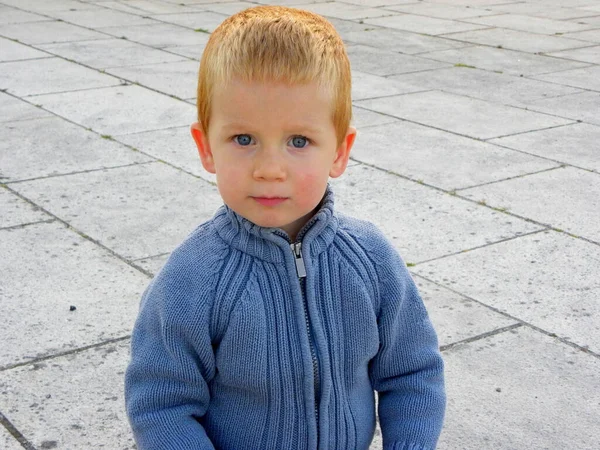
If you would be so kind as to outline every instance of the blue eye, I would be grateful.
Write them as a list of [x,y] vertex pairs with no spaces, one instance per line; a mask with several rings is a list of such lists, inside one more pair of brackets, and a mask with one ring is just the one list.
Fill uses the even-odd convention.
[[238,144],[242,146],[247,146],[251,144],[252,140],[250,136],[246,134],[240,134],[242,135],[238,135],[234,136],[234,141]]
[[308,140],[306,137],[302,136],[296,136],[291,139],[292,146],[296,148],[303,148],[307,146],[308,144]]

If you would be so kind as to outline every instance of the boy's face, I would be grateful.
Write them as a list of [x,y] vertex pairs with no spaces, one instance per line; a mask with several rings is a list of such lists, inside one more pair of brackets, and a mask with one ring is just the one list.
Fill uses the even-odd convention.
[[324,194],[329,177],[338,177],[344,172],[356,133],[354,128],[350,127],[342,144],[337,146],[336,132],[331,118],[332,110],[330,96],[321,91],[316,84],[297,85],[235,81],[216,90],[214,94],[208,137],[198,123],[192,124],[192,134],[198,147],[203,166],[208,171],[216,174],[218,188],[225,203],[238,214],[260,226],[282,228],[293,240],[301,228],[313,215]]

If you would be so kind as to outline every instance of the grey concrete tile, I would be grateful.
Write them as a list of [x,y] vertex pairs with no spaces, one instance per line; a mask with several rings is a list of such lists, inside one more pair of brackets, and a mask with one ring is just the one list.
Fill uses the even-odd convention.
[[196,5],[196,10],[200,9],[217,13],[223,14],[229,16],[237,13],[248,8],[257,6],[257,4],[244,1],[234,2],[236,1],[216,2],[214,0],[210,3],[203,3],[200,5]]
[[5,182],[63,174],[79,171],[98,169],[151,161],[150,157],[143,155],[109,139],[104,139],[97,134],[87,131],[60,118],[49,117],[26,121],[10,122],[5,124],[0,142],[0,170]]
[[406,2],[409,4],[394,5],[386,6],[385,9],[406,13],[431,17],[442,19],[463,19],[497,14],[498,13],[488,8],[475,8],[464,5],[441,4]]
[[[58,223],[37,223],[26,227],[0,230],[0,243],[3,255],[0,262],[2,268],[3,324],[0,335],[3,344],[0,350],[0,367],[29,361],[33,359],[102,342],[124,336],[130,332],[137,314],[140,296],[148,282],[149,278],[104,250]],[[10,412],[0,407],[4,414]],[[70,311],[72,305],[77,309]]]
[[434,61],[416,56],[405,55],[390,51],[381,50],[362,45],[354,45],[347,48],[347,52],[353,69],[363,72],[382,76],[403,73],[415,72],[434,69],[442,67],[448,67],[447,63]]
[[[6,189],[0,186],[0,210],[2,213],[0,216],[0,228],[11,227],[50,219],[51,217],[45,214],[35,207],[20,198]],[[3,175],[2,169],[0,172],[0,181],[5,182]]]
[[347,0],[343,2],[353,4],[370,7],[376,7],[390,5],[396,5],[410,3],[414,3],[414,0]]
[[392,11],[387,11],[381,8],[373,8],[362,5],[356,5],[334,1],[330,2],[322,3],[306,3],[294,6],[298,8],[308,10],[320,15],[327,17],[334,17],[340,19],[352,20],[386,16],[396,14]]
[[489,142],[556,160],[563,163],[575,165],[583,168],[600,172],[600,158],[598,158],[598,144],[600,140],[600,127],[581,123],[577,123],[559,127],[491,140]]
[[177,46],[197,45],[205,42],[206,33],[196,32],[193,30],[175,25],[162,23],[150,25],[122,26],[102,28],[99,30],[119,38],[124,37],[131,41],[147,45],[156,48],[161,48]]
[[574,8],[576,7],[553,6],[549,5],[545,2],[538,2],[530,3],[520,2],[518,3],[509,3],[494,5],[490,5],[488,8],[497,13],[505,12],[535,17],[561,20],[565,20],[595,15],[594,11],[589,11],[586,7]]
[[401,95],[358,101],[356,105],[369,109],[452,132],[480,139],[485,139],[566,124],[571,120],[533,112],[439,91],[428,91],[418,93]]
[[12,185],[15,190],[127,259],[139,259],[172,251],[197,225],[211,217],[222,202],[216,187],[200,179],[182,172],[162,163],[145,164],[25,182]]
[[89,28],[99,28],[117,26],[149,25],[157,22],[149,18],[105,8],[98,8],[96,9],[90,9],[82,10],[53,12],[52,16],[69,23]]
[[598,221],[598,211],[600,211],[600,174],[571,167],[567,167],[492,184],[464,190],[459,194],[475,200],[485,200],[486,204],[507,209],[511,212],[592,240],[600,243],[600,221]]
[[50,116],[50,113],[16,98],[0,92],[0,109],[2,113],[0,116],[0,123],[21,120],[26,120]]
[[449,191],[525,174],[557,166],[560,164],[502,148],[497,146],[404,121],[393,123],[360,130],[351,154],[352,158],[381,168]]
[[458,252],[540,229],[538,226],[479,205],[432,189],[385,172],[363,165],[359,165],[347,169],[343,177],[331,181],[336,195],[336,206],[341,212],[370,221],[378,225],[408,263],[415,263]]
[[428,71],[426,77],[419,73],[396,75],[389,78],[403,82],[408,85],[419,86],[424,90],[438,90],[466,96],[501,104],[524,107],[535,100],[582,92],[580,89],[505,74],[501,74],[475,68],[456,67]]
[[36,70],[31,70],[32,62],[26,60],[0,63],[0,88],[18,96],[27,96],[96,88],[112,86],[117,86],[121,84],[119,79],[98,72],[98,71],[86,68],[78,64],[66,61],[60,58],[44,58],[35,60]]
[[357,43],[371,46],[377,48],[412,55],[427,52],[444,50],[454,48],[458,48],[466,46],[466,44],[452,40],[400,30],[394,30],[389,28],[377,27],[370,25],[361,25],[361,28],[348,30],[342,35],[346,42]]
[[141,267],[154,275],[156,275],[164,265],[169,258],[170,254],[165,254],[156,256],[142,259],[134,261],[135,264]]
[[583,92],[554,98],[538,100],[530,103],[530,109],[573,119],[579,120],[600,126],[600,115],[598,115],[598,105],[600,105],[600,93],[596,92]]
[[439,345],[443,347],[466,339],[475,337],[508,326],[518,323],[518,322],[478,303],[418,276],[414,278],[438,336]]
[[484,25],[523,31],[533,33],[551,35],[558,33],[565,33],[581,31],[588,29],[588,26],[562,20],[556,20],[525,15],[513,14],[497,14],[499,15],[469,19],[468,22]]
[[402,30],[431,35],[439,35],[449,33],[486,28],[488,27],[484,25],[472,24],[468,23],[410,14],[401,14],[392,16],[380,18],[366,19],[364,23],[372,24]]
[[353,115],[352,124],[359,130],[359,134],[362,133],[362,128],[373,126],[385,124],[394,123],[400,121],[400,119],[386,115],[378,113],[356,106],[353,106]]
[[588,29],[594,29],[599,27],[600,25],[600,15],[596,12],[597,15],[590,17],[586,17],[575,19],[570,20],[570,22],[572,22],[584,25],[588,25]]
[[168,95],[173,95],[179,98],[184,99],[195,96],[197,88],[198,78],[199,63],[191,60],[177,62],[123,67],[106,69],[106,72],[112,74],[129,81],[138,83]]
[[152,15],[151,18],[167,23],[176,24],[193,29],[202,29],[211,32],[215,30],[222,21],[226,19],[229,15],[216,13],[205,11],[196,13],[171,14],[167,15]]
[[561,72],[535,76],[534,78],[559,84],[590,90],[600,91],[600,66],[591,66],[583,68],[570,70]]
[[195,117],[195,109],[192,105],[146,89],[139,86],[123,86],[118,87],[54,94],[32,97],[32,101],[41,104],[44,108],[72,121],[106,135],[117,135],[168,128],[187,125],[193,122]]
[[117,137],[116,139],[158,159],[166,162],[212,183],[216,183],[216,179],[215,175],[207,172],[202,167],[196,146],[191,136],[189,125],[187,126],[155,131],[123,135]]
[[0,427],[0,445],[2,449],[9,450],[22,450],[23,447],[4,427]]
[[438,446],[439,450],[522,449],[538,450],[570,448],[593,449],[597,440],[596,424],[600,419],[600,407],[595,394],[600,387],[600,364],[598,359],[563,344],[557,340],[524,327],[445,351],[448,404],[444,429]]
[[587,64],[573,61],[569,61],[538,55],[533,55],[511,50],[474,46],[457,49],[429,52],[421,55],[421,56],[441,61],[446,61],[455,64],[464,64],[487,70],[496,71],[514,75],[530,75],[546,73],[570,69],[587,66]]
[[161,14],[188,13],[197,12],[197,7],[181,5],[180,2],[176,3],[166,3],[160,0],[127,0],[126,4],[120,1],[104,1],[101,3],[103,7],[138,15]]
[[129,355],[129,340],[105,345],[31,365],[0,372],[0,407],[9,419],[37,449],[53,448],[66,449],[100,448],[121,449],[135,449],[124,406],[124,375]]
[[94,68],[101,69],[116,67],[133,66],[143,64],[160,63],[162,62],[169,63],[183,60],[184,58],[161,50],[155,49],[136,43],[121,39],[103,39],[92,41],[63,43],[59,44],[48,44],[40,45],[39,47],[53,54],[76,61],[80,63]]
[[558,52],[549,53],[549,56],[557,57],[589,63],[600,64],[600,46],[590,46],[588,47]]
[[0,24],[10,24],[32,22],[50,20],[46,17],[10,7],[1,5],[0,8]]
[[175,54],[187,57],[193,59],[199,63],[201,56],[204,51],[205,47],[210,35],[205,33],[199,33],[199,37],[198,41],[202,43],[195,45],[179,46],[169,47],[165,47],[164,50]]
[[94,9],[97,7],[92,4],[87,4],[84,2],[73,0],[63,0],[50,2],[46,0],[3,0],[2,3],[6,5],[14,6],[23,10],[44,14],[56,11],[61,11],[73,9]]
[[51,57],[51,55],[32,48],[28,46],[6,39],[0,37],[0,62],[40,58]]
[[451,39],[455,39],[460,41],[479,44],[531,53],[548,52],[577,48],[588,45],[579,40],[569,39],[563,37],[543,35],[527,32],[501,28],[492,28],[490,29],[470,31],[462,33],[455,33],[444,36]]
[[48,43],[79,41],[86,40],[101,39],[105,39],[106,35],[84,28],[63,22],[57,21],[44,21],[42,22],[35,22],[0,25],[0,35],[28,44],[34,45]]
[[417,92],[425,89],[421,88],[414,84],[405,83],[401,81],[380,76],[370,74],[354,70],[352,73],[352,100],[358,100],[406,93]]
[[568,33],[564,35],[565,37],[600,44],[600,29],[595,29],[591,30],[585,31],[580,32]]

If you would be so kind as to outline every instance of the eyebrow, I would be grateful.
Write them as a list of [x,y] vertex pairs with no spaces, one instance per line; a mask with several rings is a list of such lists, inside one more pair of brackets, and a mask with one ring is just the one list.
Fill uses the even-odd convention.
[[[298,132],[306,132],[312,134],[320,134],[323,130],[310,125],[300,124],[292,126],[288,129],[295,130]],[[226,131],[233,129],[248,129],[253,127],[248,124],[236,122],[230,122],[223,125],[222,129]]]

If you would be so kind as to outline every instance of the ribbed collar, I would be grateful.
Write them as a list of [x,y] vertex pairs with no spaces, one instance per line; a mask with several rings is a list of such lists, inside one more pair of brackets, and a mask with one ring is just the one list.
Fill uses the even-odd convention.
[[[290,252],[290,242],[288,235],[282,229],[261,227],[236,213],[225,205],[218,209],[213,219],[213,223],[220,237],[231,246],[250,255],[263,260],[282,263],[285,257],[283,251]],[[338,228],[338,218],[334,211],[334,196],[329,184],[320,205],[319,210],[301,230],[298,234],[297,240],[302,242],[304,252],[309,251],[310,256],[314,257],[323,251],[332,243]]]

